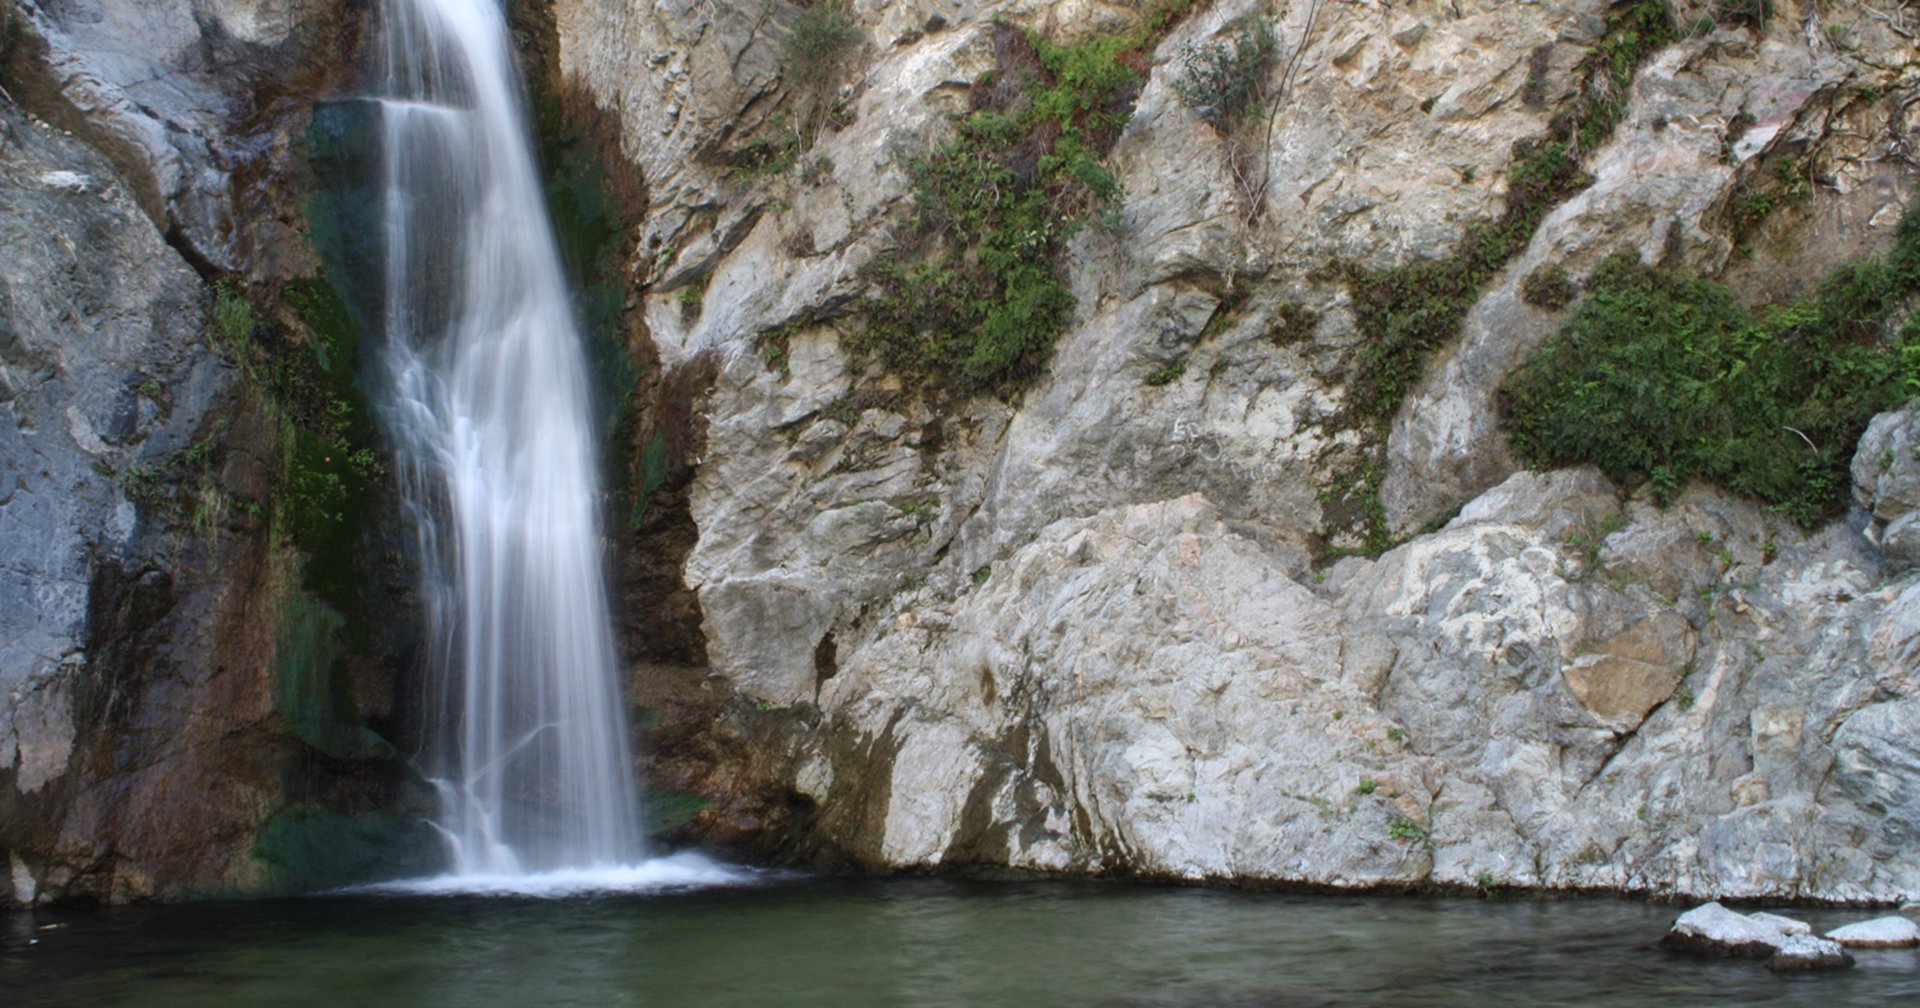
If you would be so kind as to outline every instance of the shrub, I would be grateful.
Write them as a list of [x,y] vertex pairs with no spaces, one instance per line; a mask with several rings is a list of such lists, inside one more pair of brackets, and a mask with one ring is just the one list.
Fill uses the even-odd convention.
[[1068,238],[1100,207],[1118,195],[1119,185],[1100,160],[1130,116],[1151,45],[1168,29],[1171,15],[1164,11],[1139,30],[1062,47],[1004,22],[995,26],[996,67],[972,87],[972,112],[957,124],[956,137],[910,167],[921,234],[901,259],[877,266],[867,275],[880,294],[857,309],[864,324],[851,341],[855,349],[876,356],[887,368],[919,384],[948,386],[965,393],[1011,391],[1039,374],[1075,303],[1055,266]]
[[788,37],[783,56],[783,70],[795,86],[805,91],[818,92],[831,84],[865,38],[863,30],[845,0],[820,0],[799,12]]
[[1267,65],[1277,47],[1277,39],[1266,19],[1257,13],[1241,19],[1231,44],[1220,42],[1186,46],[1181,57],[1184,73],[1172,83],[1176,96],[1218,131],[1226,133],[1250,110],[1258,107],[1263,96]]
[[1887,257],[1845,265],[1826,278],[1813,296],[1753,315],[1741,308],[1725,288],[1700,278],[1643,265],[1629,252],[1604,261],[1588,281],[1589,295],[1563,329],[1543,345],[1505,384],[1503,423],[1521,457],[1535,467],[1593,462],[1618,481],[1647,480],[1662,503],[1696,477],[1756,498],[1807,527],[1841,507],[1853,445],[1872,416],[1920,393],[1920,319],[1895,330],[1894,319],[1920,292],[1920,214],[1910,213],[1901,224],[1895,248]]

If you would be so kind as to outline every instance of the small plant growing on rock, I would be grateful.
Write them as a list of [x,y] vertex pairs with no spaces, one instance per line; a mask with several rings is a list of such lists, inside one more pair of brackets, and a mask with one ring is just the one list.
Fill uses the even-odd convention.
[[1152,387],[1166,386],[1184,375],[1186,365],[1184,361],[1177,361],[1165,365],[1150,373],[1145,379],[1145,384]]
[[1390,823],[1388,833],[1390,839],[1401,842],[1417,842],[1424,841],[1429,835],[1429,829],[1415,820],[1404,817],[1396,817]]
[[819,0],[799,11],[787,40],[783,61],[783,71],[798,89],[817,93],[831,84],[865,39],[862,29],[845,0]]
[[1187,46],[1181,54],[1183,73],[1172,83],[1177,96],[1202,119],[1222,134],[1230,131],[1239,120],[1264,102],[1266,69],[1277,47],[1277,38],[1264,16],[1252,15],[1242,19],[1231,41]]
[[1355,793],[1359,795],[1370,795],[1376,790],[1377,784],[1372,778],[1361,778],[1355,789]]
[[1760,30],[1771,17],[1773,12],[1771,0],[1719,0],[1714,9],[1714,18],[1722,23],[1743,25]]
[[1574,300],[1579,292],[1571,276],[1564,266],[1557,264],[1549,264],[1535,269],[1524,278],[1521,287],[1522,299],[1528,304],[1551,310],[1563,308]]

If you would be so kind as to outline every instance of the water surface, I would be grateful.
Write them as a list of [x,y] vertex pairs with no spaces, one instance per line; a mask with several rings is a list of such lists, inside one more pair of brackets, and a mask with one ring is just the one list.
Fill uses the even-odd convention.
[[[1920,995],[1920,952],[1863,952],[1854,971],[1816,976],[1774,976],[1754,962],[1699,961],[1654,948],[1677,908],[1614,900],[1496,900],[1272,895],[1090,883],[991,883],[944,880],[858,881],[783,879],[755,886],[654,894],[553,899],[365,895],[26,914],[0,919],[0,1001],[13,1006],[651,1006],[1082,1006],[1104,1008],[1180,1006],[1773,1004],[1837,1006],[1902,1003]],[[1866,916],[1855,912],[1797,912],[1822,928]]]

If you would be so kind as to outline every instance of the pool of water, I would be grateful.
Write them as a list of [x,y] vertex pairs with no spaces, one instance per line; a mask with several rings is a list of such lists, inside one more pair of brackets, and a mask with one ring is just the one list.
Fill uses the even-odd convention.
[[[1920,996],[1920,951],[1865,952],[1854,970],[1825,975],[1775,976],[1754,962],[1700,961],[1654,947],[1677,909],[1622,900],[1458,899],[1274,895],[1095,883],[769,879],[752,886],[568,899],[367,894],[0,915],[0,1003],[12,1006],[547,1006],[1153,1006],[1806,1004],[1826,1006],[1888,1004]],[[1821,928],[1867,916],[1849,911],[1798,913]]]

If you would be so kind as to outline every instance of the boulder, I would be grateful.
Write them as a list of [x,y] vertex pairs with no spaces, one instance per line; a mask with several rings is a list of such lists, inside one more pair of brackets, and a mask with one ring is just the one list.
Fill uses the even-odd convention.
[[1899,948],[1920,946],[1920,926],[1904,916],[1887,916],[1846,925],[1828,932],[1826,937],[1844,946],[1852,948]]
[[1775,957],[1793,941],[1812,938],[1809,927],[1802,922],[1770,914],[1742,915],[1716,902],[1710,902],[1681,915],[1660,943],[1665,948],[1705,955],[1757,958]]
[[1812,934],[1812,926],[1804,921],[1766,912],[1757,912],[1747,915],[1749,920],[1776,927],[1784,934],[1789,936],[1807,934]]
[[1838,942],[1809,935],[1788,935],[1777,952],[1766,962],[1767,969],[1778,972],[1798,972],[1852,967],[1854,961]]

